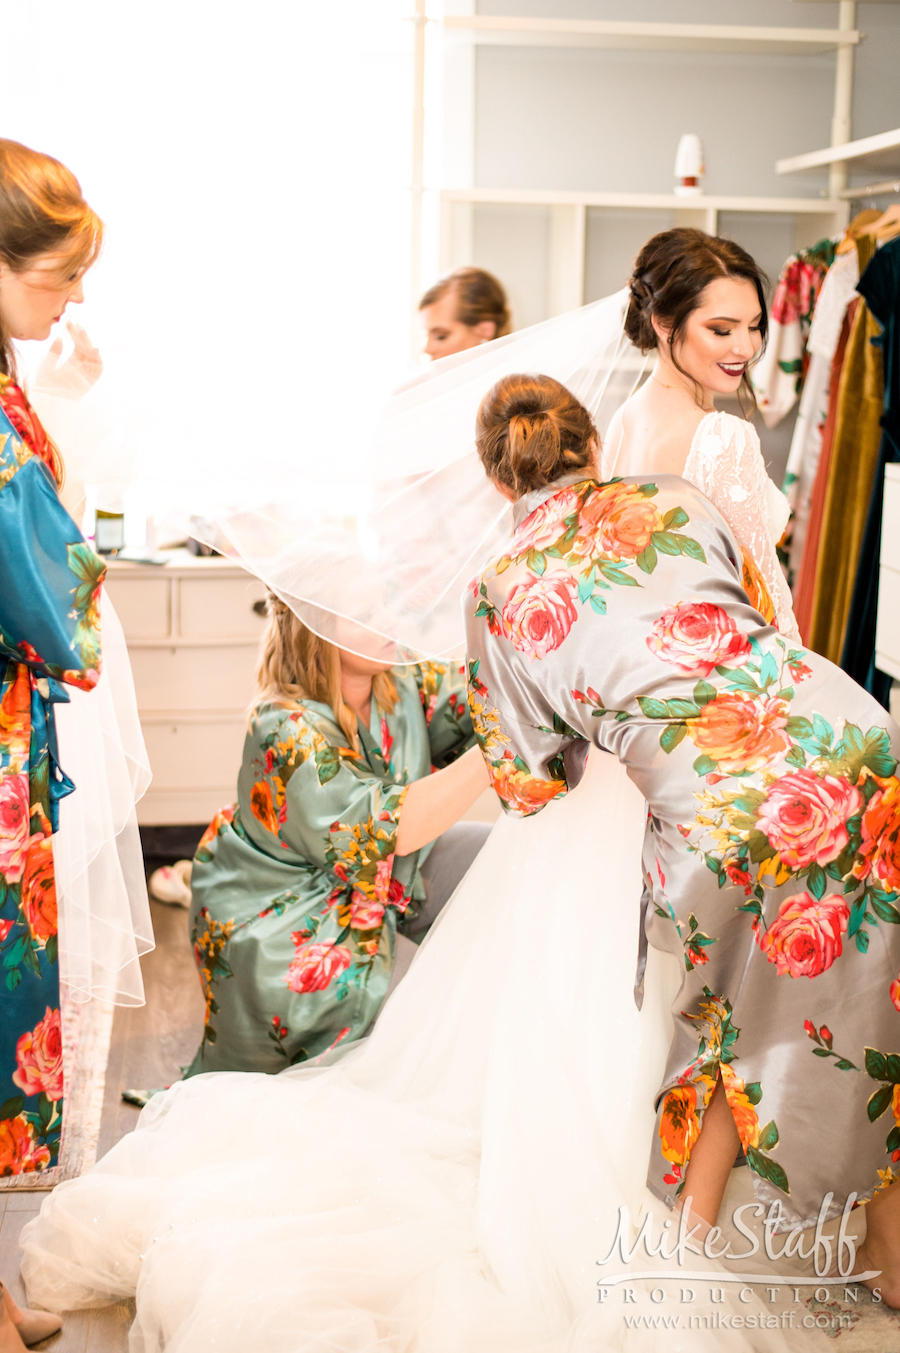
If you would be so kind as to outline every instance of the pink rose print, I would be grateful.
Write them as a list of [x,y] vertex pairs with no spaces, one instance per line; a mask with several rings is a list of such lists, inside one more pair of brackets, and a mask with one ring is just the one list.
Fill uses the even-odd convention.
[[30,796],[27,774],[22,773],[0,778],[0,873],[10,883],[19,882],[24,869],[27,848],[31,839],[30,828]]
[[889,991],[889,996],[896,1009],[900,1012],[900,975],[890,984]]
[[289,989],[299,994],[323,990],[330,984],[332,980],[348,967],[351,961],[351,954],[347,948],[337,945],[334,939],[312,944],[303,943],[302,931],[292,935],[295,945],[295,954],[284,980]]
[[804,891],[789,897],[783,902],[773,923],[759,939],[760,948],[776,966],[778,975],[812,978],[829,969],[842,952],[842,936],[848,930],[849,908],[839,895],[830,894],[817,901],[810,893]]
[[845,780],[829,775],[821,776],[804,767],[783,776],[773,785],[760,809],[758,824],[785,864],[792,869],[803,869],[814,863],[824,866],[839,856],[850,841],[845,823],[861,809],[862,803],[860,792]]
[[564,518],[579,510],[579,495],[570,487],[546,500],[520,524],[509,547],[509,554],[513,556],[522,554],[531,549],[541,551],[553,545],[565,531]]
[[359,930],[373,930],[382,924],[385,908],[380,902],[372,901],[360,893],[354,892],[351,900],[348,923],[353,928]]
[[576,580],[569,573],[540,578],[533,577],[517,586],[508,597],[502,613],[505,634],[518,650],[528,655],[530,661],[542,658],[561,645],[578,616],[574,601]]
[[17,1068],[11,1078],[27,1097],[44,1093],[51,1102],[63,1099],[64,1091],[62,1040],[59,1008],[52,1010],[47,1006],[44,1019],[40,1021],[31,1032],[24,1033],[18,1040],[16,1051]]
[[740,667],[746,663],[751,653],[749,640],[723,608],[712,603],[684,602],[663,612],[655,622],[646,644],[657,656],[687,672],[705,678],[718,666]]

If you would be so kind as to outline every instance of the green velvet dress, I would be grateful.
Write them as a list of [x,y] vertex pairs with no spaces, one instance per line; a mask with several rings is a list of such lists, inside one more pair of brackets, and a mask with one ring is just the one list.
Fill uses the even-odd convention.
[[352,751],[329,706],[311,700],[292,707],[265,706],[254,715],[245,745],[236,804],[219,812],[198,846],[192,877],[192,940],[207,1008],[203,1040],[186,1075],[218,1070],[277,1071],[365,1034],[381,1007],[393,969],[396,933],[413,923],[425,896],[420,870],[430,848],[395,858],[397,829],[408,784],[449,763],[475,740],[466,703],[464,669],[456,664],[428,663],[394,671],[399,697],[390,715],[373,704],[369,728],[359,726],[361,752]]

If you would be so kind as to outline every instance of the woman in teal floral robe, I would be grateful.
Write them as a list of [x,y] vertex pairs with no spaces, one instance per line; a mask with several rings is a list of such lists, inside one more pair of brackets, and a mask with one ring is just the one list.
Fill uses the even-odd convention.
[[58,829],[58,801],[75,788],[57,763],[53,705],[67,701],[66,684],[90,690],[100,677],[100,642],[98,596],[105,569],[60,503],[50,468],[46,437],[17,385],[0,375],[0,1175],[41,1170],[56,1163],[60,1144],[64,1090],[52,833]]
[[359,751],[352,749],[329,704],[306,699],[290,708],[269,703],[254,711],[239,776],[237,803],[216,815],[199,846],[192,871],[192,939],[207,1007],[203,1041],[186,1075],[223,1070],[276,1072],[364,1034],[378,1013],[391,982],[398,933],[418,941],[432,914],[427,899],[429,867],[456,832],[444,900],[486,837],[486,826],[462,823],[420,851],[395,855],[400,814],[409,784],[447,765],[475,741],[465,695],[465,666],[432,662],[393,670],[398,699],[391,713],[381,709],[373,697],[368,728],[359,721]]
[[[679,956],[683,968],[648,1175],[649,1187],[671,1206],[685,1188],[688,1165],[715,1091],[721,1087],[740,1142],[760,1201],[796,1226],[814,1225],[822,1205],[830,1217],[894,1183],[900,1159],[900,732],[878,703],[826,659],[791,644],[763,620],[742,587],[741,552],[722,516],[692,485],[672,476],[598,483],[586,457],[582,467],[516,496],[515,533],[505,553],[479,573],[466,599],[472,719],[496,790],[508,811],[531,815],[577,783],[590,744],[618,756],[650,807],[643,856],[646,893],[645,936],[652,946]],[[882,1218],[900,1203],[891,1190]]]

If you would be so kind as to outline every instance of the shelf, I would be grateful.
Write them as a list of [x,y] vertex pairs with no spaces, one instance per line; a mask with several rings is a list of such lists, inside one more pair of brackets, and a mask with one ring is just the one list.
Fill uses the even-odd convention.
[[478,15],[445,15],[441,25],[446,32],[466,33],[475,44],[575,48],[585,47],[628,50],[727,52],[792,55],[825,53],[858,45],[861,36],[857,30],[767,27],[600,20],[587,20]]
[[590,207],[594,206],[639,209],[671,209],[685,212],[724,211],[827,215],[839,213],[845,209],[845,203],[833,199],[707,195],[684,197],[673,194],[559,191],[547,190],[473,189],[444,189],[440,194],[442,201],[474,204]]
[[882,171],[888,174],[900,173],[900,128],[872,136],[777,161],[775,170],[782,175],[834,165],[845,165],[849,168],[858,162],[861,169]]

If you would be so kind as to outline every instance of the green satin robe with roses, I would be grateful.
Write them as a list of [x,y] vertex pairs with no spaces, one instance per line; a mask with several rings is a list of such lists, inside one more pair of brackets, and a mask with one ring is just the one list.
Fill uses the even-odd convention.
[[52,837],[58,826],[58,801],[74,787],[58,764],[53,705],[67,701],[66,684],[91,690],[100,676],[100,624],[97,598],[106,569],[61,505],[51,473],[39,453],[47,440],[19,388],[0,378],[0,1175],[17,1175],[55,1166],[60,1148],[64,1097],[57,913]]
[[396,858],[396,836],[407,785],[450,762],[474,741],[465,695],[465,668],[452,663],[426,663],[393,671],[399,697],[392,714],[383,713],[373,700],[370,729],[360,726],[361,753],[355,754],[327,705],[311,701],[289,708],[267,706],[255,713],[245,745],[236,804],[217,815],[197,849],[192,876],[192,939],[207,1007],[204,1038],[187,1074],[223,1070],[276,1072],[364,1034],[381,1007],[393,969],[396,930],[415,917],[425,894],[419,870],[431,848]]
[[[828,660],[791,645],[755,611],[742,587],[741,552],[723,518],[691,484],[673,477],[598,483],[570,477],[517,503],[515,535],[506,553],[478,576],[466,601],[471,710],[495,788],[509,811],[530,815],[578,781],[589,742],[618,756],[649,804],[644,853],[646,935],[651,945],[681,955],[685,972],[673,1011],[675,1031],[658,1105],[648,1184],[668,1204],[675,1202],[712,1088],[721,1077],[761,1203],[780,1202],[785,1223],[811,1225],[830,1190],[834,1216],[853,1192],[863,1198],[893,1181],[900,1152],[900,791],[897,776],[898,730],[880,705]],[[602,906],[602,823],[598,823],[597,852],[598,906]],[[597,954],[597,979],[617,955]]]

